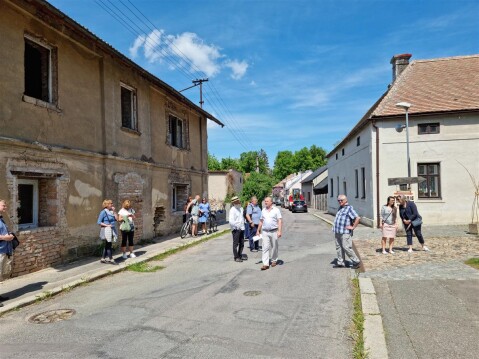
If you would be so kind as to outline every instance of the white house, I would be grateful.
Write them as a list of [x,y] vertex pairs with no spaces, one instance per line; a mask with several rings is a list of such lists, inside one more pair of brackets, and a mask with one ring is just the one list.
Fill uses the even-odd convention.
[[411,54],[395,55],[391,61],[393,68],[393,82],[386,91],[347,135],[328,155],[328,173],[329,179],[328,212],[335,213],[338,207],[336,196],[343,192],[362,218],[363,223],[373,226],[377,225],[381,205],[385,203],[388,196],[400,189],[397,185],[388,185],[388,178],[408,177],[407,157],[407,141],[406,130],[399,133],[396,128],[405,124],[405,109],[396,105],[401,102],[409,102],[408,119],[411,177],[421,176],[427,180],[419,184],[411,184],[411,190],[425,224],[465,224],[471,222],[471,209],[474,198],[474,187],[466,169],[478,178],[479,171],[479,55],[410,61]]
[[327,166],[323,166],[318,168],[314,171],[308,176],[301,181],[301,190],[304,196],[306,202],[309,207],[317,208],[316,203],[318,198],[315,196],[314,189],[314,185],[317,185],[321,181],[320,178],[323,179],[327,176]]

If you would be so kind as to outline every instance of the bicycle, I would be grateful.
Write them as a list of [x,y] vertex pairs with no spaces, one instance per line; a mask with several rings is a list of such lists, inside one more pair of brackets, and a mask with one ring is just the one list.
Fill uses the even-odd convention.
[[180,232],[180,236],[182,239],[186,237],[187,234],[191,234],[192,227],[193,221],[193,217],[190,215],[186,222],[182,225]]
[[216,210],[212,210],[211,212],[210,210],[208,221],[208,233],[212,233],[217,231],[218,230],[217,226],[216,217]]

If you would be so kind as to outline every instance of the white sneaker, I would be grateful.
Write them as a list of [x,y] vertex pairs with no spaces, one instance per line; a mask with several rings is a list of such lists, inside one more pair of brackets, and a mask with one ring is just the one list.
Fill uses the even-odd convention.
[[396,253],[392,250],[389,250],[390,255],[391,254],[392,254]]
[[131,253],[130,253],[129,257],[132,258],[136,258],[136,256],[133,252]]
[[430,251],[428,247],[424,246],[423,246],[422,250],[425,251]]
[[127,259],[128,257],[129,256],[125,253],[123,253],[122,257],[123,259]]
[[408,253],[412,253],[413,251],[412,247],[411,249],[410,247],[408,250]]
[[386,255],[388,253],[384,250],[383,249],[382,254]]

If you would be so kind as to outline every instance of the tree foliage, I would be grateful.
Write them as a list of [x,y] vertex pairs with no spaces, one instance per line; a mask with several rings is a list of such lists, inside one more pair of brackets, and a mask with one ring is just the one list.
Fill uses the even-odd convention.
[[275,179],[279,181],[284,178],[291,173],[295,172],[295,164],[294,166],[295,161],[294,154],[288,150],[283,151],[279,151],[274,162],[274,167],[273,174]]
[[239,160],[238,160],[240,168],[243,173],[251,173],[256,171],[257,162],[256,162],[258,158],[258,162],[259,172],[265,174],[269,173],[269,168],[268,157],[265,151],[262,149],[259,151],[253,151],[245,152],[241,153]]
[[260,203],[266,196],[271,195],[272,187],[274,184],[274,179],[269,175],[255,172],[251,172],[248,178],[245,180],[241,194],[241,200],[244,202],[249,201],[252,196],[256,196]]
[[279,151],[275,160],[273,174],[276,181],[280,181],[290,174],[302,171],[310,170],[314,170],[319,167],[323,166],[327,163],[326,156],[326,151],[321,147],[313,145],[309,149],[305,147],[295,152],[287,151]]
[[213,155],[209,153],[208,154],[208,170],[211,171],[215,171],[220,170],[222,169],[220,161]]

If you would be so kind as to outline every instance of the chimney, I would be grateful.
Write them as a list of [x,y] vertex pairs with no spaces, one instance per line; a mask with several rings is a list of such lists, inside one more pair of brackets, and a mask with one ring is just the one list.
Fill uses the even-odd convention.
[[409,59],[413,56],[410,54],[402,54],[398,55],[394,55],[391,60],[390,62],[392,65],[392,72],[393,82],[395,81],[397,77],[399,77],[404,70],[408,65],[409,63]]

